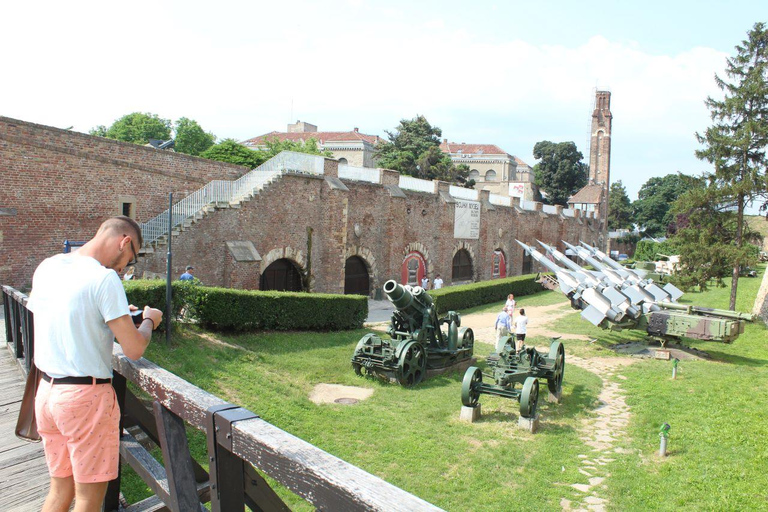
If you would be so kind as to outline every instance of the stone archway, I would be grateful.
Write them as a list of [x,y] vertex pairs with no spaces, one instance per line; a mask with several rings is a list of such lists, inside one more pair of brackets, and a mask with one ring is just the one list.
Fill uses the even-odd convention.
[[[260,267],[261,271],[260,283],[262,284],[265,272],[273,263],[283,259],[290,261],[294,265],[302,280],[302,290],[312,290],[314,283],[314,277],[307,283],[305,278],[306,268],[306,260],[303,252],[299,250],[295,250],[289,246],[281,248],[277,248],[270,251],[263,257]],[[260,289],[262,289],[260,284]]]
[[[459,241],[454,247],[452,255],[452,282],[461,281],[477,281],[477,258],[471,245],[464,241]],[[465,259],[464,254],[466,254],[470,268],[469,272],[463,273],[459,279],[454,278],[456,272],[457,258],[459,261],[459,268],[465,269],[467,262]]]
[[382,284],[378,282],[379,278],[379,273],[376,260],[373,254],[368,248],[359,246],[352,246],[347,248],[345,256],[345,271],[344,284],[345,294],[347,287],[346,262],[355,257],[359,258],[365,266],[367,272],[369,277],[368,288],[368,294]]

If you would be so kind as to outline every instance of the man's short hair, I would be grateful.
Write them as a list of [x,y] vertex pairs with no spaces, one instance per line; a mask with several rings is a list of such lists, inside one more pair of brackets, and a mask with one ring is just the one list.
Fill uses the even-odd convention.
[[187,271],[192,270],[195,268],[191,265],[187,265],[186,268]]
[[125,216],[117,216],[106,220],[100,226],[97,232],[97,235],[107,231],[117,234],[123,234],[131,236],[135,236],[139,250],[143,245],[143,238],[139,224],[132,218]]

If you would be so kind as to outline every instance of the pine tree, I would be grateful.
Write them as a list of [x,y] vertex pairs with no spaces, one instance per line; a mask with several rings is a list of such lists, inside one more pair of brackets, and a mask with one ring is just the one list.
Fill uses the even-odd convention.
[[766,194],[766,170],[768,163],[765,151],[768,144],[768,33],[764,23],[756,23],[746,39],[736,47],[737,55],[727,59],[725,79],[715,75],[716,84],[724,93],[724,99],[718,100],[709,97],[706,101],[713,123],[703,134],[696,133],[697,140],[704,145],[704,149],[697,151],[696,156],[713,164],[714,168],[713,178],[709,183],[716,193],[712,193],[713,200],[725,208],[736,212],[736,228],[733,243],[736,249],[732,263],[732,285],[729,309],[735,309],[739,270],[745,258],[744,219],[744,208]]

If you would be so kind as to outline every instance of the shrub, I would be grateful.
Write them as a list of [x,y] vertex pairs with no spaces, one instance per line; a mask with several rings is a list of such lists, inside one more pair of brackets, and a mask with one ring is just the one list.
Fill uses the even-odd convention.
[[196,317],[204,327],[217,330],[238,331],[263,330],[308,330],[315,331],[340,330],[360,328],[368,315],[367,298],[363,296],[265,291],[253,291],[208,287],[198,287],[195,303]]
[[451,310],[460,311],[476,306],[505,300],[510,293],[520,297],[542,291],[541,285],[536,282],[537,273],[526,275],[449,287],[436,290],[429,291],[437,310],[441,314]]
[[637,245],[634,256],[634,261],[655,261],[661,258],[658,255],[663,254],[668,256],[678,254],[679,251],[673,242],[669,240],[662,242],[656,242],[648,240],[642,240],[637,243]]

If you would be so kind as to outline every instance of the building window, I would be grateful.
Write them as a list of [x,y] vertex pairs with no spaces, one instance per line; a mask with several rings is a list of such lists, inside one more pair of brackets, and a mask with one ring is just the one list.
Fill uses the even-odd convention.
[[469,174],[469,179],[475,180],[476,182],[479,181],[479,171],[475,169],[472,169]]
[[121,215],[136,219],[136,198],[133,196],[118,196],[118,202],[117,215]]
[[533,260],[531,255],[527,254],[527,252],[523,249],[522,268],[522,274],[524,275],[532,273],[532,264]]
[[348,165],[348,160],[345,158],[339,158],[338,161],[339,165]]
[[497,176],[496,172],[493,170],[488,170],[485,175],[485,181],[495,181]]

